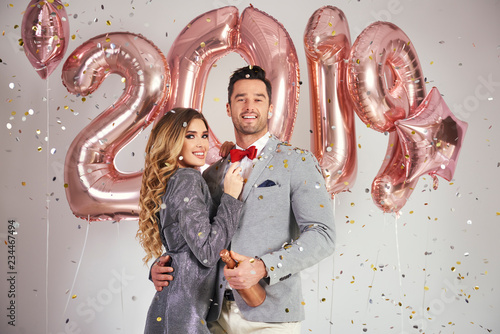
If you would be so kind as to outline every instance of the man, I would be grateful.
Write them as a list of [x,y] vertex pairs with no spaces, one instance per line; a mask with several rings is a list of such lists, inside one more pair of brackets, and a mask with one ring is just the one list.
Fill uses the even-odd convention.
[[[272,117],[271,84],[265,77],[265,72],[259,66],[248,66],[236,70],[231,77],[228,89],[227,113],[233,121],[237,149],[251,149],[255,154],[232,150],[231,155],[210,166],[203,175],[209,186],[214,201],[218,202],[222,193],[221,182],[230,161],[234,161],[242,156],[241,165],[246,183],[240,198],[244,203],[241,213],[239,227],[231,242],[231,255],[239,263],[235,269],[229,269],[219,262],[219,281],[208,318],[211,333],[239,333],[258,332],[265,329],[275,333],[300,333],[300,321],[304,320],[304,310],[300,277],[300,271],[312,266],[333,253],[335,236],[332,203],[316,160],[311,153],[291,146],[270,135],[267,122]],[[256,284],[262,285],[266,292],[266,299],[260,306],[250,307],[232,290],[249,288]],[[152,267],[151,276],[157,290],[167,285],[172,276],[167,274],[173,269],[164,266],[168,258],[160,258],[160,262]]]

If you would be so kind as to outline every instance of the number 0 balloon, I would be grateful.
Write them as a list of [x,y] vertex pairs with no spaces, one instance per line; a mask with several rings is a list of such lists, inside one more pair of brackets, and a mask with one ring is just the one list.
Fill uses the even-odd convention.
[[[251,6],[246,8],[240,18],[237,7],[228,6],[207,12],[195,18],[183,29],[174,42],[167,56],[169,65],[172,70],[172,94],[164,110],[168,111],[174,107],[191,107],[201,111],[206,84],[210,70],[216,61],[231,52],[238,53],[249,65],[258,65],[266,70],[266,75],[271,82],[273,89],[272,102],[274,106],[273,115],[269,122],[269,131],[282,140],[289,141],[294,127],[298,105],[299,85],[299,72],[298,59],[293,42],[284,27],[277,21],[267,14]],[[207,158],[208,165],[215,162],[219,157],[220,142],[212,132],[210,138],[210,148]]]

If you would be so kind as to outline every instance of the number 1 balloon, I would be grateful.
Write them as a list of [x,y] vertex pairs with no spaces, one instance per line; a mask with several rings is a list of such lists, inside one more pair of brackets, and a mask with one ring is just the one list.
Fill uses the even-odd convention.
[[346,71],[350,48],[350,35],[347,20],[343,12],[336,7],[326,6],[315,11],[309,20],[304,33],[304,42],[310,82],[311,102],[311,123],[312,133],[311,138],[312,150],[319,162],[324,175],[327,189],[331,195],[347,190],[352,186],[356,177],[357,167],[355,128],[353,107],[347,90]]

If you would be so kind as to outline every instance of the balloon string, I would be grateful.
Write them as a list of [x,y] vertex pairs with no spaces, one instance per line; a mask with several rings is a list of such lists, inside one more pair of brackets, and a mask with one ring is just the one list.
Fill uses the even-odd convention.
[[401,332],[403,332],[404,325],[403,304],[402,300],[403,298],[402,276],[401,267],[400,253],[399,244],[398,230],[397,225],[398,221],[398,217],[396,214],[395,221],[395,230],[397,257],[398,267],[399,279],[400,291],[400,295],[401,303],[400,301],[401,321]]
[[[122,328],[126,328],[125,324],[124,323],[125,316],[124,311],[124,307],[123,288],[123,279],[121,279],[120,282],[120,298],[121,302],[122,322]],[[119,251],[120,261],[122,273],[121,271],[120,275],[121,273],[122,275],[124,266],[123,265],[124,261],[123,260],[123,253],[120,248]],[[121,225],[117,222],[114,223],[117,225],[117,234],[119,245],[121,245],[120,238],[120,230],[119,225]]]
[[[369,291],[368,295],[366,308],[365,312],[368,313],[368,309],[371,299],[371,293],[373,289],[374,282],[378,268],[378,261],[381,249],[383,242],[383,238],[380,238],[379,246],[377,251],[377,255],[375,261],[375,267],[371,269],[373,269],[373,271],[371,283],[369,287]],[[385,214],[383,215],[384,219],[384,229],[386,225],[387,227],[387,218]]]
[[49,128],[50,119],[49,114],[50,110],[49,101],[49,78],[47,75],[46,84],[46,134],[47,138],[46,145],[46,245],[45,284],[45,320],[46,334],[48,333],[49,313],[48,289],[49,275],[49,243],[50,229],[49,216],[50,212],[49,205],[49,193],[50,195],[49,186],[49,146],[49,132],[50,126]]
[[[330,307],[330,321],[329,326],[330,330],[330,334],[332,333],[333,321],[332,322],[333,313],[333,309],[334,287],[335,267],[335,261],[333,257],[333,263],[332,267],[331,280],[330,286],[331,290]],[[334,223],[336,220],[335,214],[336,210],[336,197],[334,197],[333,205],[333,209]]]
[[423,293],[421,310],[422,314],[422,318],[424,317],[425,303],[426,292],[427,280],[427,251],[429,243],[429,224],[427,224],[427,231],[425,252],[424,259],[424,271],[423,269],[424,274]]
[[63,315],[64,316],[68,307],[69,302],[72,297],[72,295],[76,281],[79,271],[82,261],[88,237],[89,232],[90,220],[90,216],[88,216],[88,221],[86,225],[86,232],[83,246],[82,250],[75,274],[71,288],[68,297],[66,305],[64,310]]

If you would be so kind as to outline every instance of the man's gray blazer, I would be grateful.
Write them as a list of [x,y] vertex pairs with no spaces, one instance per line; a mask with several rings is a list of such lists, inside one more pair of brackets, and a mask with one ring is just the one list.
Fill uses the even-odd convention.
[[[249,307],[236,292],[235,300],[243,317],[249,321],[268,322],[288,322],[303,321],[304,311],[300,272],[333,253],[335,234],[332,200],[326,189],[324,180],[316,159],[310,152],[290,146],[272,136],[259,156],[255,159],[252,171],[243,190],[241,199],[244,203],[241,213],[239,226],[231,242],[231,250],[246,256],[259,257],[264,261],[268,272],[268,277],[259,281],[268,294],[263,304],[255,308]],[[210,166],[203,175],[209,186],[213,199],[217,203],[222,193],[221,184],[226,165],[231,162],[226,158]],[[216,293],[207,321],[216,320],[219,316],[226,283],[223,273],[224,264],[220,260]]]

